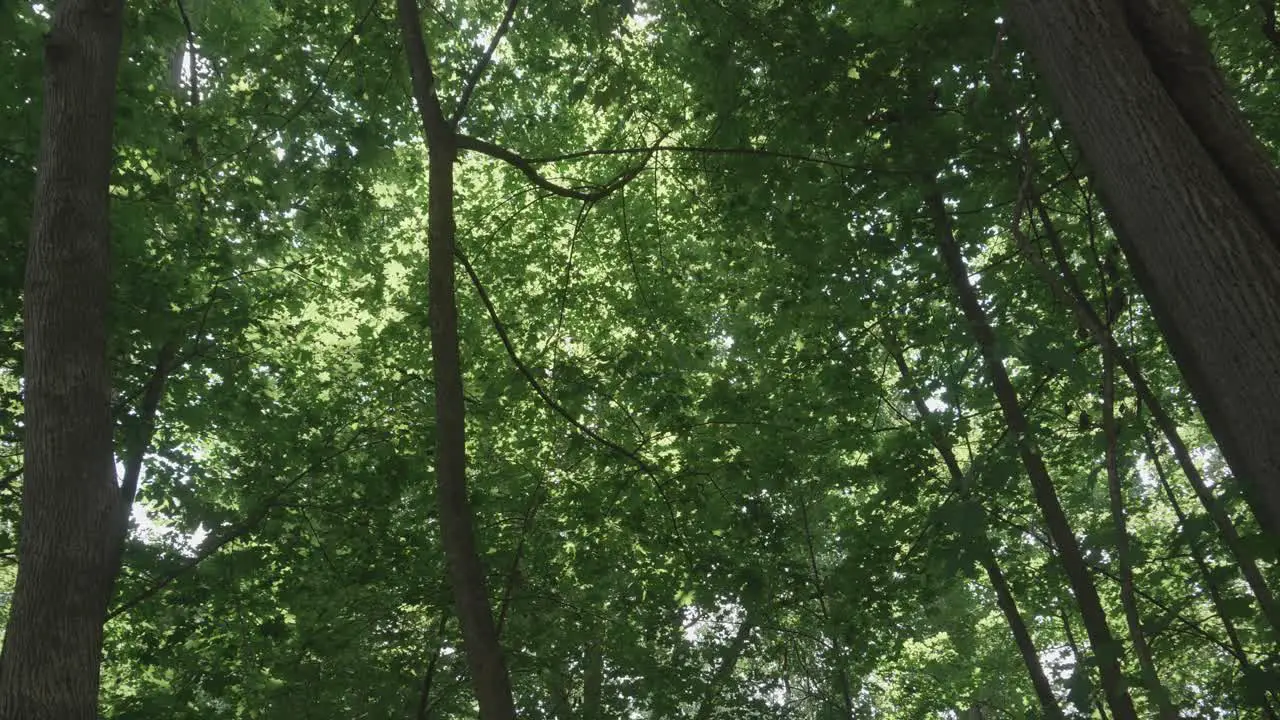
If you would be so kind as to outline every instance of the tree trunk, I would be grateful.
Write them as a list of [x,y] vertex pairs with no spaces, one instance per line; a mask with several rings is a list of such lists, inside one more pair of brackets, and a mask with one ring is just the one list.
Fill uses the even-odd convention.
[[[1045,717],[1049,720],[1064,720],[1065,716],[1054,694],[1027,626],[992,548],[992,543],[984,528],[979,551],[980,562],[996,594],[997,604],[1005,617],[1028,672]],[[897,367],[915,408],[935,449],[942,458],[950,476],[953,489],[959,492],[961,498],[967,501],[971,500],[969,482],[959,463],[950,440],[940,429],[918,386],[914,381],[904,355],[895,339],[889,338],[888,349]]]
[[1105,437],[1105,463],[1108,480],[1110,508],[1116,544],[1121,600],[1129,636],[1148,697],[1156,708],[1160,720],[1176,720],[1179,716],[1165,688],[1159,678],[1142,623],[1137,601],[1133,569],[1133,557],[1128,533],[1123,483],[1119,467],[1117,422],[1115,416],[1115,363],[1112,355],[1104,350],[1102,388],[1103,410],[1103,430]]
[[[1078,668],[1085,663],[1085,659],[1074,634],[1067,611],[1064,609],[1060,609],[1060,618],[1062,623],[1064,635],[1076,666]],[[1102,720],[1110,720],[1105,705],[1101,699],[1095,701],[1094,709],[1098,712],[1098,717]]]
[[718,699],[723,689],[728,686],[740,659],[748,644],[753,627],[749,618],[744,618],[739,624],[738,629],[721,659],[721,663],[706,686],[693,720],[709,720],[716,714]]
[[1035,499],[1078,604],[1089,640],[1098,661],[1103,688],[1112,713],[1117,720],[1136,720],[1136,713],[1125,685],[1120,664],[1121,648],[1112,635],[1094,582],[1035,441],[997,347],[995,335],[970,281],[968,271],[950,226],[950,220],[939,189],[930,187],[926,199],[929,213],[934,223],[941,252],[964,314],[981,351],[1006,423],[1018,446],[1020,457],[1029,477]]
[[1253,593],[1275,637],[1280,638],[1280,608],[1254,557],[1247,552],[1234,523],[1225,508],[1205,482],[1177,428],[1176,424],[1146,379],[1135,358],[1124,351],[1088,300],[1070,265],[1054,223],[1034,190],[1030,194],[1039,216],[1058,269],[1058,275],[1054,274],[1036,249],[1016,226],[1013,233],[1024,255],[1039,272],[1054,294],[1074,309],[1078,321],[1105,353],[1105,358],[1114,363],[1125,373],[1141,403],[1148,409],[1171,449],[1175,458],[1202,505],[1213,521],[1221,537]]
[[584,651],[583,668],[583,696],[581,710],[579,717],[583,720],[603,720],[604,655],[601,634],[603,630],[603,626],[594,632]]
[[483,567],[476,547],[473,514],[468,497],[465,470],[465,420],[455,287],[454,165],[457,151],[456,133],[443,116],[424,39],[416,0],[399,0],[398,9],[417,104],[428,149],[429,175],[429,309],[435,385],[437,500],[444,548],[467,660],[482,720],[514,720],[516,713],[509,677],[490,605]]
[[1188,70],[1188,58],[1207,63],[1207,52],[1185,50],[1197,32],[1177,0],[1013,0],[1010,12],[1025,44],[1060,103],[1065,121],[1094,169],[1110,219],[1177,362],[1261,527],[1274,538],[1280,538],[1280,413],[1280,251],[1274,217],[1274,171],[1264,154],[1237,147],[1244,123],[1220,86],[1204,79],[1217,73],[1210,65]]
[[114,579],[114,526],[120,499],[114,476],[109,376],[106,349],[106,311],[110,295],[108,190],[111,166],[116,77],[121,45],[122,1],[63,0],[57,4],[45,46],[44,115],[32,234],[27,257],[24,318],[25,474],[17,581],[0,664],[0,718],[7,720],[92,720],[96,714],[104,622]]

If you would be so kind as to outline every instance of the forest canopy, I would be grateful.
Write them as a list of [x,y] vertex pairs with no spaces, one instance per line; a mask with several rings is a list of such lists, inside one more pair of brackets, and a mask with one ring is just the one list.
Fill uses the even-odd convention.
[[513,0],[16,1],[0,15],[0,352],[0,613],[8,626],[0,668],[0,720],[179,718],[729,719],[1277,718],[1280,711],[1280,228],[1280,40],[1274,3],[1237,0],[962,0],[581,0],[541,3]]

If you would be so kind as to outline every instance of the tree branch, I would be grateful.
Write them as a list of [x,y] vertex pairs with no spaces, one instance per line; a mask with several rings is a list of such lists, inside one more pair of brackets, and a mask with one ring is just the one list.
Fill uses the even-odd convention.
[[535,392],[551,410],[563,418],[585,436],[630,461],[647,474],[653,477],[656,473],[655,468],[633,451],[601,435],[577,419],[553,398],[548,393],[517,353],[491,299],[466,256],[458,249],[456,254],[482,301],[508,355]]
[[1264,17],[1262,28],[1264,34],[1276,49],[1280,51],[1280,29],[1277,25],[1277,13],[1275,0],[1260,0],[1259,5]]
[[476,86],[490,62],[497,46],[510,28],[519,0],[509,0],[504,17],[482,56],[467,79],[450,121],[450,125],[456,129],[464,115],[472,95]]
[[344,454],[354,448],[358,439],[372,427],[367,425],[363,430],[358,431],[341,447],[318,460],[293,476],[269,494],[260,507],[249,517],[220,536],[210,536],[193,557],[167,573],[151,585],[115,607],[106,615],[108,621],[127,612],[163,590],[179,577],[213,555],[226,545],[251,533],[265,520],[272,510],[281,505],[281,497],[303,479],[317,471],[326,463]]
[[548,156],[526,159],[527,164],[535,165],[579,159],[588,157],[639,154],[662,152],[714,155],[730,155],[764,157],[804,162],[840,168],[862,170],[866,167],[846,162],[793,153],[754,148],[724,148],[700,146],[670,145],[656,145],[651,147],[641,148],[591,149],[554,156]]
[[142,401],[138,410],[138,424],[134,429],[125,462],[125,470],[120,489],[121,507],[126,523],[136,494],[143,461],[154,434],[155,420],[159,404],[163,396],[164,386],[174,366],[178,347],[178,343],[171,339],[162,346],[153,372],[147,382]]
[[[623,172],[607,183],[592,190],[562,186],[551,181],[537,171],[533,163],[511,150],[490,142],[458,133],[456,140],[458,148],[478,152],[505,162],[519,170],[536,186],[557,195],[587,202],[596,202],[606,197],[632,180],[646,167],[656,148],[638,149],[628,152],[637,153],[646,153],[644,159],[632,168]],[[601,154],[610,154],[609,151],[600,151]]]

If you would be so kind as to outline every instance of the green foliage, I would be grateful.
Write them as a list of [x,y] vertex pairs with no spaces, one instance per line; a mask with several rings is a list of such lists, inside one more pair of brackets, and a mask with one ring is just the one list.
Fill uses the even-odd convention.
[[[560,410],[551,409],[514,366],[476,292],[458,272],[471,482],[480,546],[522,717],[887,718],[1037,716],[1039,704],[979,559],[995,552],[1063,706],[1087,715],[1099,696],[1081,629],[972,339],[953,300],[917,184],[924,169],[939,171],[956,229],[1042,451],[1119,630],[1122,626],[1099,423],[1101,355],[1021,256],[1009,232],[1022,164],[1015,132],[1024,123],[1045,207],[1088,299],[1103,308],[1109,229],[1072,149],[1015,46],[1003,42],[996,2],[648,2],[521,3],[459,130],[537,159],[585,150],[665,146],[626,187],[590,205],[546,195],[515,168],[465,152],[457,166],[458,236],[519,356]],[[112,346],[121,452],[163,345],[180,348],[157,419],[107,641],[102,712],[109,718],[475,717],[444,569],[434,501],[432,370],[428,337],[425,164],[393,7],[364,1],[186,3],[197,55],[191,63],[180,4],[130,4],[116,134]],[[1255,717],[1278,681],[1274,639],[1171,458],[1145,448],[1150,419],[1123,382],[1119,415],[1143,615],[1165,685],[1194,717]],[[0,544],[0,584],[11,587],[21,461],[21,271],[37,154],[41,5],[6,4],[0,36],[0,294]],[[1244,526],[1243,506],[1140,298],[1115,328]],[[1212,2],[1198,8],[1244,105],[1274,148],[1275,62],[1253,18]],[[423,10],[446,114],[498,23],[501,3],[452,0]],[[603,182],[643,157],[619,152],[537,163],[540,173],[568,185]],[[885,346],[898,341],[933,418],[924,421]],[[930,439],[950,442],[972,488],[959,492]],[[1277,584],[1275,551],[1246,531],[1245,543]],[[585,707],[591,658],[602,663],[601,707]],[[1180,525],[1157,482],[1157,460],[1189,518]],[[1250,663],[1234,659],[1218,610],[1232,623]],[[1209,557],[1212,581],[1193,562],[1193,546]],[[1219,608],[1208,593],[1211,581],[1228,592]]]

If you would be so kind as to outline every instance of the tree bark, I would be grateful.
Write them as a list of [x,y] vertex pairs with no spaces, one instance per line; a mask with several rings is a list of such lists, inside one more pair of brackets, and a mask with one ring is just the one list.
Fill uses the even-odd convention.
[[584,651],[583,666],[583,697],[580,715],[581,720],[603,720],[604,655],[601,635],[605,627],[601,626],[593,634]]
[[1136,720],[1136,713],[1124,681],[1120,662],[1121,648],[1112,635],[1094,582],[1034,439],[1032,429],[1020,406],[1015,389],[1006,371],[996,343],[996,338],[969,278],[969,273],[951,229],[950,220],[940,192],[935,185],[927,190],[926,203],[935,228],[940,249],[963,312],[981,352],[1006,423],[1017,442],[1020,457],[1030,479],[1033,494],[1079,607],[1088,637],[1098,662],[1103,687],[1107,702],[1116,720]]
[[437,499],[443,543],[463,641],[482,720],[514,720],[516,713],[510,681],[490,605],[483,567],[476,547],[473,512],[468,497],[465,470],[465,418],[455,286],[454,164],[457,152],[456,132],[443,117],[415,0],[398,0],[398,10],[417,104],[428,149],[429,175],[428,223],[429,227],[429,309],[435,386]]
[[[1212,68],[1187,71],[1186,59],[1205,64],[1208,52],[1178,52],[1196,32],[1175,0],[1150,0],[1140,7],[1137,0],[1013,0],[1010,15],[1059,103],[1066,123],[1095,171],[1107,213],[1175,358],[1258,522],[1274,538],[1280,538],[1280,413],[1280,251],[1279,231],[1264,204],[1274,201],[1274,171],[1259,166],[1269,161],[1252,150],[1236,148],[1244,122],[1234,118],[1239,109],[1204,79]],[[1174,87],[1180,77],[1189,87]]]
[[109,376],[106,347],[106,311],[109,299],[109,194],[117,70],[122,36],[122,0],[62,0],[55,7],[51,30],[46,37],[43,124],[33,226],[27,259],[24,316],[25,466],[18,574],[0,665],[0,718],[7,720],[92,720],[96,715],[104,622],[114,580],[114,531],[120,497],[114,476]]

